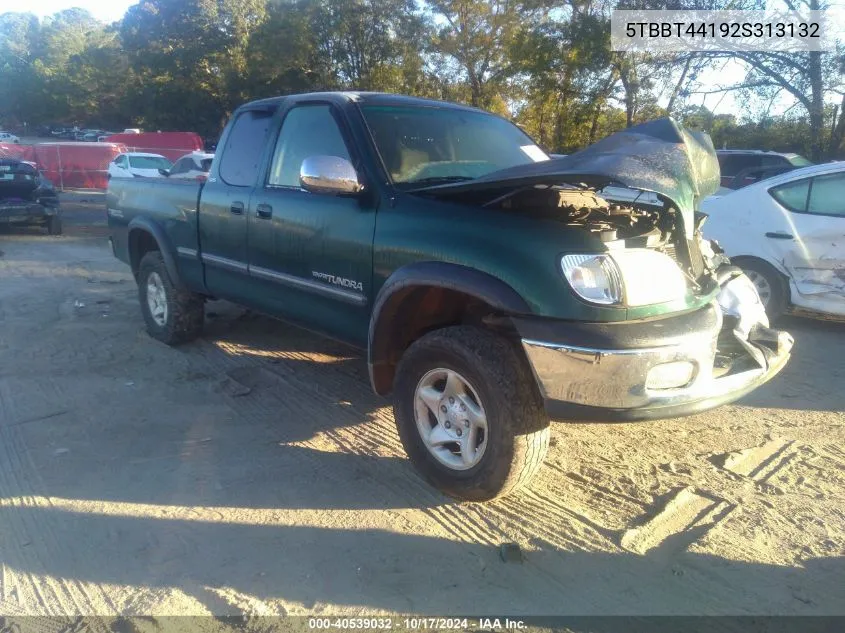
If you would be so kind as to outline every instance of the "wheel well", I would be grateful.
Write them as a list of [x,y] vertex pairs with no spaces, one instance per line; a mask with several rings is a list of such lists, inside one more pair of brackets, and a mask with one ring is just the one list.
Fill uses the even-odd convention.
[[762,264],[774,270],[781,277],[784,282],[788,284],[789,277],[778,268],[766,260],[756,256],[745,255],[741,256],[730,257],[731,263],[740,267],[743,262],[749,262]]
[[134,229],[129,233],[128,242],[131,268],[133,275],[137,276],[141,259],[148,252],[160,250],[160,246],[152,234],[142,229]]
[[391,392],[396,368],[400,358],[411,344],[429,332],[454,325],[477,325],[509,334],[514,331],[509,319],[503,317],[501,312],[483,300],[469,294],[457,290],[433,286],[415,286],[399,290],[380,311],[370,343],[371,378],[375,391],[382,396]]

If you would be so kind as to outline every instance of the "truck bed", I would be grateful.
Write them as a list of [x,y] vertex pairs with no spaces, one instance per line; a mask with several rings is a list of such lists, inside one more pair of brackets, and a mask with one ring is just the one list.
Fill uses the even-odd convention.
[[128,245],[128,235],[131,223],[148,223],[152,221],[166,227],[166,238],[172,242],[186,248],[198,251],[197,217],[199,197],[203,184],[194,180],[159,178],[112,178],[109,182],[106,198],[108,221],[112,236],[112,244],[115,255],[124,262],[131,264]]

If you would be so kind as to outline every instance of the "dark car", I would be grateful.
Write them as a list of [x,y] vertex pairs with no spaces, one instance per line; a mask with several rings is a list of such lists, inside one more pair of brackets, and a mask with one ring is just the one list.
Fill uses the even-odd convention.
[[718,150],[716,154],[719,162],[721,174],[721,186],[732,189],[738,189],[763,179],[791,169],[812,165],[813,163],[799,154],[756,150]]
[[46,227],[50,235],[62,234],[61,213],[57,194],[50,181],[41,176],[33,164],[15,159],[0,158],[0,225],[40,225]]

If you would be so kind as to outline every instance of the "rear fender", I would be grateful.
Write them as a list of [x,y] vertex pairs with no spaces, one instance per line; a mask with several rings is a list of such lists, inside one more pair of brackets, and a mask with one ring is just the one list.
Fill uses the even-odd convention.
[[128,225],[128,239],[130,262],[133,274],[137,276],[140,261],[145,251],[140,248],[141,234],[145,233],[152,238],[161,254],[171,281],[178,286],[182,284],[175,258],[175,249],[163,228],[156,223],[145,217],[134,217]]

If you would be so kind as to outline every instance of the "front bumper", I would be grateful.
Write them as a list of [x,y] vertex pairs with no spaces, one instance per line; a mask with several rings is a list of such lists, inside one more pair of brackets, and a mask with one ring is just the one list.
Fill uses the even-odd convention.
[[[782,369],[789,357],[793,341],[788,333],[771,329],[765,320],[739,313],[736,301],[726,308],[725,294],[735,300],[730,280],[724,285],[719,301],[691,314],[637,323],[593,324],[538,323],[525,320],[515,322],[522,337],[522,344],[545,402],[547,413],[553,419],[626,420],[653,419],[688,415],[736,400],[767,381]],[[684,368],[679,374],[682,384],[656,389],[650,380],[661,368]]]
[[32,224],[43,223],[47,221],[49,217],[59,213],[58,207],[47,206],[34,202],[23,202],[19,203],[14,203],[0,204],[0,224]]

